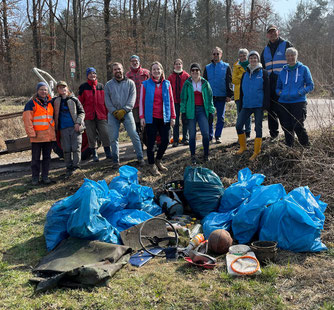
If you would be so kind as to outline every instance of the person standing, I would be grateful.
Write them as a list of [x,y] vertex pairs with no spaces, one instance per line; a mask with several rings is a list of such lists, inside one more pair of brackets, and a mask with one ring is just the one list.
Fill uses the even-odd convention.
[[[249,53],[247,49],[243,48],[241,48],[238,52],[238,61],[233,65],[232,82],[234,85],[234,98],[236,105],[237,112],[237,116],[238,116],[241,109],[240,108],[240,85],[242,76],[246,71],[249,64],[248,59],[248,55]],[[250,117],[246,120],[245,124],[245,128],[246,138],[249,138],[251,133],[251,117]]]
[[194,165],[198,162],[195,156],[196,146],[196,122],[199,125],[202,136],[202,141],[204,152],[204,160],[205,162],[209,160],[209,124],[213,117],[215,110],[213,103],[212,91],[209,83],[205,79],[200,76],[201,70],[200,65],[196,63],[192,63],[190,68],[191,76],[184,84],[181,95],[181,111],[184,122],[188,122],[189,136],[189,144],[191,155],[191,160]]
[[[164,71],[161,63],[154,61],[151,66],[151,78],[148,80],[142,83],[140,99],[140,116],[142,128],[146,127],[147,137],[147,154],[149,166],[149,172],[155,176],[160,175],[160,172],[164,172],[168,170],[161,162],[161,161],[169,143],[169,138],[170,128],[174,126],[176,117],[175,112],[172,89],[169,81],[165,80]],[[154,160],[154,152],[153,150],[155,143],[157,132],[161,136],[161,141],[158,147],[156,158]]]
[[[32,175],[32,185],[39,185],[40,169],[42,165],[42,171],[41,175],[43,183],[49,185],[51,181],[48,176],[51,158],[52,142],[56,141],[55,130],[55,125],[53,116],[54,114],[54,110],[51,101],[47,84],[43,82],[38,82],[36,89],[36,94],[26,103],[23,114],[23,118],[25,130],[31,142],[32,148],[32,159],[31,163]],[[41,152],[43,157],[41,166],[40,160]]]
[[139,107],[140,91],[142,82],[149,79],[150,78],[150,74],[149,70],[141,67],[140,60],[139,56],[133,54],[130,58],[130,70],[126,73],[126,77],[134,81],[136,88],[136,99],[134,107],[132,111],[136,126],[137,133],[138,133],[141,138],[141,130],[139,114]]
[[86,69],[87,82],[80,85],[78,98],[84,107],[86,132],[89,146],[94,162],[98,162],[99,160],[96,148],[97,135],[101,141],[104,148],[105,154],[108,159],[112,159],[110,148],[110,141],[108,133],[107,112],[104,100],[104,93],[103,84],[98,83],[96,69],[92,67]]
[[264,70],[260,61],[260,54],[256,51],[251,51],[248,56],[249,64],[246,71],[242,76],[240,90],[240,103],[239,108],[241,109],[237,120],[236,127],[240,148],[236,154],[240,155],[247,149],[246,144],[246,135],[243,128],[247,120],[251,114],[254,114],[255,122],[255,127],[256,137],[254,141],[254,150],[253,155],[249,158],[253,162],[261,151],[262,139],[263,110],[268,108],[270,100],[270,88],[268,74],[266,70]]
[[[180,59],[176,59],[174,62],[174,69],[172,74],[167,78],[171,83],[172,88],[176,115],[175,125],[173,129],[173,142],[172,146],[177,147],[179,143],[179,136],[180,114],[180,109],[181,97],[180,99],[182,89],[185,82],[190,76],[183,68],[183,61]],[[181,143],[185,145],[189,144],[188,140],[188,136],[187,123],[182,123],[182,139]]]
[[130,137],[136,153],[139,165],[144,166],[143,154],[140,139],[138,134],[136,131],[136,127],[132,112],[136,99],[136,87],[134,82],[124,76],[123,64],[116,62],[112,64],[113,74],[114,78],[106,83],[105,88],[105,101],[108,112],[108,122],[111,141],[113,163],[115,168],[119,166],[119,147],[118,142],[120,125],[122,122],[129,136]]
[[261,61],[263,68],[267,70],[269,75],[270,85],[270,95],[271,97],[270,106],[268,110],[268,124],[270,135],[272,140],[276,140],[278,138],[279,130],[279,125],[278,121],[279,117],[278,113],[279,109],[278,105],[278,97],[276,93],[276,89],[277,79],[279,74],[286,62],[285,52],[287,48],[292,47],[292,45],[290,42],[283,39],[279,36],[279,31],[276,25],[269,25],[267,28],[267,38],[269,41],[267,45],[263,50],[261,54]]
[[314,89],[314,85],[310,71],[308,67],[297,61],[298,57],[298,52],[295,48],[291,47],[286,50],[287,65],[284,66],[278,77],[276,92],[279,97],[278,101],[280,104],[280,113],[281,122],[285,135],[285,141],[288,146],[293,146],[294,142],[294,133],[296,133],[300,144],[303,146],[309,146],[309,138],[304,125],[307,113],[306,106],[307,108],[306,95]]
[[52,99],[52,101],[54,108],[54,112],[55,126],[56,130],[60,130],[60,140],[64,156],[64,160],[66,167],[66,178],[70,177],[77,168],[78,170],[81,159],[81,154],[82,134],[85,128],[84,122],[85,114],[83,107],[78,98],[72,95],[65,81],[59,81],[56,86],[58,94],[58,96]]
[[[216,109],[217,115],[217,121],[214,135],[217,144],[221,143],[221,137],[222,131],[224,127],[225,117],[225,106],[226,102],[230,102],[233,95],[232,84],[232,73],[229,64],[222,61],[222,49],[218,47],[215,47],[212,52],[212,60],[210,64],[206,65],[203,76],[210,84],[213,94],[213,99],[214,105]],[[210,126],[210,142],[213,137],[213,122]]]

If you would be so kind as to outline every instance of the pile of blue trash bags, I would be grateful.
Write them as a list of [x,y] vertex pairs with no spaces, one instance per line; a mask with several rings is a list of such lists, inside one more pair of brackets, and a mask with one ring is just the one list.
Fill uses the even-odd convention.
[[130,166],[123,166],[119,168],[119,176],[113,178],[109,185],[104,181],[96,181],[85,179],[83,184],[74,195],[65,198],[53,204],[46,216],[46,223],[44,229],[44,234],[48,251],[52,250],[63,240],[70,236],[75,237],[92,240],[96,240],[118,244],[122,244],[120,236],[120,232],[149,219],[162,213],[161,207],[154,202],[154,194],[152,188],[140,185],[138,181],[138,170]]
[[317,252],[328,249],[321,241],[320,236],[324,226],[325,216],[324,214],[327,204],[320,200],[320,196],[315,197],[307,186],[294,189],[287,194],[282,184],[276,184],[264,186],[262,184],[265,178],[263,174],[253,174],[248,167],[239,171],[238,176],[238,181],[224,190],[217,210],[206,215],[202,220],[203,229],[205,237],[208,238],[211,232],[217,229],[224,229],[233,232],[233,238],[241,244],[246,244],[253,240],[272,241],[276,241],[279,248],[296,252]]

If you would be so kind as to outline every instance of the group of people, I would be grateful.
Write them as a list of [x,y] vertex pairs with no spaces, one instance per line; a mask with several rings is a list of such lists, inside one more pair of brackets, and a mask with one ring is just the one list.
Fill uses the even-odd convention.
[[[112,160],[114,168],[120,164],[118,142],[120,125],[123,124],[132,142],[140,166],[146,165],[143,158],[143,142],[147,148],[148,171],[153,175],[159,175],[168,169],[161,163],[170,140],[170,132],[173,128],[173,148],[180,144],[189,145],[193,165],[198,162],[195,152],[196,148],[196,124],[198,124],[202,137],[204,155],[203,160],[208,162],[210,141],[220,144],[224,124],[226,103],[234,98],[238,114],[236,126],[240,148],[236,153],[240,155],[247,149],[246,142],[251,132],[251,115],[254,114],[256,137],[254,141],[254,152],[249,160],[254,160],[261,151],[263,111],[267,109],[269,130],[272,139],[278,139],[278,119],[285,134],[285,141],[288,146],[293,146],[295,132],[301,145],[309,146],[309,140],[304,125],[306,114],[306,94],[313,90],[314,85],[308,67],[297,61],[299,53],[290,43],[279,37],[279,30],[274,24],[267,27],[267,36],[269,42],[260,55],[257,51],[249,51],[242,47],[238,53],[238,60],[233,66],[233,73],[228,63],[222,62],[222,49],[216,46],[212,52],[212,60],[204,69],[203,76],[200,64],[192,62],[189,75],[183,68],[182,59],[175,59],[173,72],[166,80],[163,66],[157,61],[153,62],[149,70],[141,68],[140,59],[137,55],[130,56],[130,69],[125,75],[123,65],[118,62],[112,64],[113,78],[104,85],[98,82],[95,68],[91,67],[86,69],[87,81],[80,86],[77,99],[70,91],[65,81],[57,82],[57,97],[51,98],[46,84],[42,82],[38,83],[36,93],[26,105],[23,115],[26,131],[32,142],[32,184],[38,184],[40,171],[40,154],[43,153],[41,181],[47,184],[51,182],[48,175],[52,142],[56,140],[56,131],[60,136],[68,178],[79,167],[81,150],[82,132],[86,130],[90,150],[94,161],[100,161],[97,152],[97,139],[102,142],[106,157]],[[182,140],[179,135],[180,119],[182,120]],[[215,129],[213,124],[215,115],[217,119]]]

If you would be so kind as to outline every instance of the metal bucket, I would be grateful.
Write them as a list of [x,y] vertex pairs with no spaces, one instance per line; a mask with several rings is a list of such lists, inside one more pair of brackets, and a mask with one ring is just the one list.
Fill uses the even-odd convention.
[[266,263],[270,261],[275,263],[277,256],[277,242],[271,241],[256,241],[251,243],[251,248],[254,252],[258,260],[262,263]]

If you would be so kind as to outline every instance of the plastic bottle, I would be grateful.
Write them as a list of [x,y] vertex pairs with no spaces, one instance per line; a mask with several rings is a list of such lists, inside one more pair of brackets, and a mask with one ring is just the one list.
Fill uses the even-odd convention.
[[205,240],[205,238],[203,234],[197,234],[196,236],[192,238],[189,244],[186,248],[185,251],[186,255],[188,255],[190,250],[192,250],[198,246],[199,244]]

